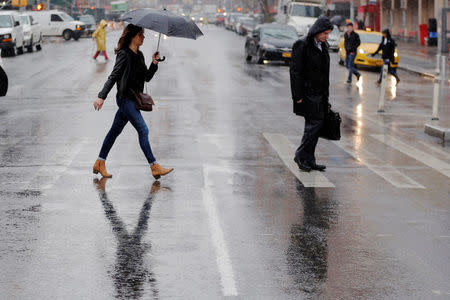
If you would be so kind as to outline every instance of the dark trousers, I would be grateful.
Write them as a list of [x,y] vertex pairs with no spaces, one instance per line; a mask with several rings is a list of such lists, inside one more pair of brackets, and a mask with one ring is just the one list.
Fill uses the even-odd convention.
[[[388,74],[390,74],[396,78],[397,79],[399,78],[396,71],[396,68],[392,68],[389,59],[385,59],[387,60],[384,60],[384,64],[388,66]],[[383,81],[382,80],[383,72],[383,68],[381,68],[380,73],[379,82]]]
[[116,99],[119,108],[117,111],[111,128],[105,138],[98,158],[105,160],[116,139],[120,134],[129,120],[138,133],[140,146],[149,164],[153,164],[156,160],[153,155],[148,137],[149,131],[140,111],[135,108],[134,100],[126,99]]
[[297,150],[295,155],[297,159],[310,165],[316,163],[315,156],[315,150],[319,137],[322,126],[324,121],[319,119],[311,119],[305,118],[305,124],[303,138],[300,146]]
[[352,76],[353,74],[358,77],[360,76],[360,74],[356,69],[354,65],[354,61],[356,56],[356,52],[355,54],[347,54],[346,57],[346,66],[349,72],[348,77],[348,81],[352,82]]

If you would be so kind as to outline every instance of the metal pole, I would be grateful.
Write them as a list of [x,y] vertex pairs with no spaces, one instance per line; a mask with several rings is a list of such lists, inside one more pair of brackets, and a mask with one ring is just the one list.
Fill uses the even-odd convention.
[[160,43],[161,33],[159,33],[159,35],[157,47],[157,51],[159,51],[159,47]]
[[385,100],[384,102],[387,80],[387,74],[388,66],[387,64],[383,64],[382,73],[382,79],[380,91],[379,96],[379,107],[377,112],[380,113],[381,113],[385,112],[384,108],[385,102]]
[[350,0],[350,21],[353,22],[354,20],[354,0]]

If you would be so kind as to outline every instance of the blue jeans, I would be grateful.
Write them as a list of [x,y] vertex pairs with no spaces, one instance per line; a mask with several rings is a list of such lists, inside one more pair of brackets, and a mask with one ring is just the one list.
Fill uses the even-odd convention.
[[[388,66],[388,74],[390,74],[396,78],[398,81],[398,76],[396,72],[396,68],[392,68],[390,64],[390,60],[389,59],[385,59],[384,62],[384,64]],[[383,66],[380,71],[379,83],[380,82],[382,81],[383,71]]]
[[352,80],[352,76],[353,74],[358,77],[360,76],[360,74],[356,69],[354,65],[354,61],[356,56],[356,52],[355,54],[347,54],[346,57],[346,66],[349,71],[348,80],[349,81],[351,82]]
[[117,104],[119,107],[117,111],[111,128],[105,138],[99,155],[99,158],[106,160],[107,156],[115,141],[129,120],[138,133],[140,146],[149,164],[153,164],[156,160],[153,155],[148,137],[149,131],[140,111],[135,108],[134,102],[130,99],[125,98],[123,99],[116,99]]

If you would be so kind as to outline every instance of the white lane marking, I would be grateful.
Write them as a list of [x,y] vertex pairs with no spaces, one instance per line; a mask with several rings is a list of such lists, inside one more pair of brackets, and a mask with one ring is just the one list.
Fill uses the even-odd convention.
[[378,159],[375,155],[368,151],[364,149],[359,149],[357,152],[355,151],[351,141],[344,138],[342,138],[341,141],[334,141],[334,143],[345,151],[357,160],[364,164],[367,168],[378,175],[384,179],[389,183],[398,188],[416,188],[425,189],[425,187],[399,171],[391,165],[387,165],[383,162]]
[[376,139],[387,145],[420,162],[432,168],[438,172],[450,178],[450,164],[424,152],[404,143],[401,141],[393,137],[377,134],[372,134],[371,136]]
[[266,139],[272,146],[278,154],[281,159],[288,168],[299,180],[305,187],[335,187],[335,185],[328,180],[323,174],[322,172],[313,171],[311,172],[301,172],[296,164],[293,160],[295,153],[295,146],[289,141],[287,137],[281,134],[263,133],[263,135]]
[[[208,222],[212,240],[215,249],[217,265],[220,275],[223,296],[237,296],[238,294],[231,261],[228,251],[227,245],[225,241],[224,234],[219,221],[216,203],[211,187],[214,185],[212,178],[210,175],[211,172],[217,172],[217,166],[211,166],[203,165],[204,183],[204,188],[202,188],[202,194],[203,202],[207,215]],[[220,170],[225,170],[227,174],[233,172],[225,167]]]
[[58,149],[56,153],[52,157],[50,160],[51,165],[42,166],[28,183],[24,185],[26,190],[42,190],[51,189],[57,181],[67,170],[67,169],[72,163],[75,158],[82,149],[87,140],[85,137],[81,139],[74,139],[64,145],[62,149]]

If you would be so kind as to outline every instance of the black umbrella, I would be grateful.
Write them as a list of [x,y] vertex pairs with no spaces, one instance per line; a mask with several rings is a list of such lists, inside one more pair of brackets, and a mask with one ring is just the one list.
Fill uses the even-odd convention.
[[345,22],[345,18],[343,16],[339,15],[335,16],[330,19],[330,22],[334,25],[340,26],[344,24]]
[[8,88],[8,78],[2,67],[0,65],[0,96],[5,96],[7,92]]
[[167,36],[195,39],[203,34],[196,24],[188,18],[171,12],[165,9],[163,10],[150,9],[144,8],[146,9],[138,9],[127,12],[122,16],[121,20],[132,24],[141,27],[155,31],[159,33],[159,36],[157,50],[158,52],[160,42],[161,34],[165,34]]

